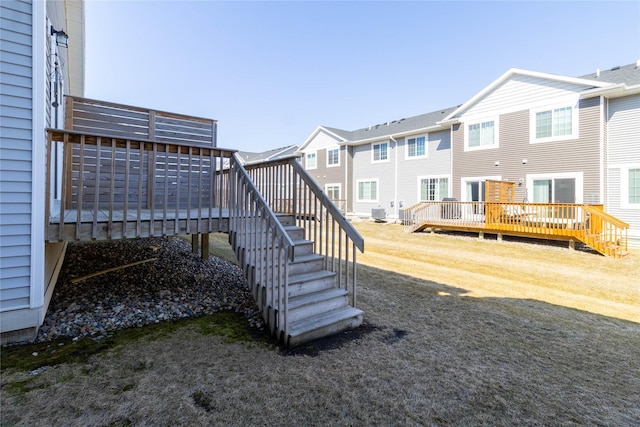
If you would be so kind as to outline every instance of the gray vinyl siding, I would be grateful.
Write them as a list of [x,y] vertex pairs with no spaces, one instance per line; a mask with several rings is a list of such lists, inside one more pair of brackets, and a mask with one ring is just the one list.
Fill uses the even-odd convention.
[[[419,201],[419,177],[447,176],[450,181],[451,166],[451,152],[450,129],[427,134],[427,157],[416,159],[407,158],[406,138],[398,139],[398,146],[399,160],[398,169],[397,199],[399,208],[408,208]],[[448,188],[451,188],[451,181]],[[402,207],[399,206],[402,201]]]
[[628,172],[629,167],[635,168],[640,166],[640,94],[621,98],[613,99],[609,101],[607,117],[608,165],[607,173],[608,189],[608,213],[630,224],[629,236],[634,239],[634,246],[640,246],[640,208],[622,208],[622,188],[621,175]]
[[32,174],[31,154],[32,140],[32,6],[30,1],[3,1],[0,6],[0,65],[0,131],[2,138],[0,150],[0,267],[2,274],[0,285],[0,311],[29,307],[30,301],[31,210]]
[[333,148],[339,148],[339,166],[327,167],[327,149],[319,149],[317,152],[317,168],[308,171],[320,186],[323,190],[326,184],[341,184],[342,193],[344,192],[345,186],[345,175],[346,153],[345,146]]
[[[395,165],[397,149],[396,144],[392,141],[379,141],[375,143],[388,142],[388,161],[372,163],[372,144],[366,144],[353,147],[354,151],[353,162],[353,195],[354,213],[363,216],[370,216],[372,209],[384,208],[387,214],[393,213],[393,209],[390,205],[394,199],[395,183]],[[362,180],[377,180],[378,184],[377,189],[378,200],[374,202],[362,201],[358,201],[358,182]]]
[[[464,152],[464,125],[454,125],[452,146],[453,166],[453,177],[452,181],[453,197],[463,200],[461,181],[462,177],[474,177],[497,176],[502,179],[517,182],[521,179],[526,180],[527,174],[536,174],[583,173],[583,201],[587,203],[600,203],[600,107],[598,98],[579,101],[579,132],[578,139],[537,143],[530,143],[530,128],[529,109],[500,115],[498,119],[499,123],[499,148]],[[525,197],[525,184],[516,187],[516,200]],[[523,159],[527,159],[527,164],[523,164]]]

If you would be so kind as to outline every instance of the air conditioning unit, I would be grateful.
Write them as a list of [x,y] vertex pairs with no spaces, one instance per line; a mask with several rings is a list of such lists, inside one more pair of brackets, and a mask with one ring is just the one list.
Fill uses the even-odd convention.
[[381,208],[377,209],[372,209],[371,216],[371,218],[378,222],[386,221],[386,214],[385,209],[379,209]]

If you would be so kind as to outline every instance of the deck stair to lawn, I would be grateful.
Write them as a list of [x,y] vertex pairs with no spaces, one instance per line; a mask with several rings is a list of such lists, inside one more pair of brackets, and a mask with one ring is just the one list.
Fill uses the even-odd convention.
[[[278,265],[282,272],[287,271],[286,286],[288,302],[287,318],[288,322],[287,336],[281,338],[287,346],[295,346],[319,338],[331,335],[360,326],[363,320],[363,311],[350,305],[348,290],[337,287],[337,274],[324,268],[324,256],[313,253],[314,242],[304,238],[304,228],[290,224],[295,221],[294,215],[282,214],[276,216],[294,245],[294,259],[288,261],[287,268],[283,264],[269,263],[266,268],[266,282],[272,273],[277,275]],[[262,315],[272,333],[276,333],[280,308],[284,305],[277,297],[272,298],[269,289],[269,285],[261,280],[261,267],[259,259],[251,261],[242,245],[236,245],[236,255],[248,277],[248,282],[255,299],[263,306]],[[271,248],[254,246],[251,251],[264,252]],[[269,245],[264,240],[260,245]]]
[[[230,227],[230,242],[245,273],[248,283],[271,333],[287,346],[294,346],[361,326],[364,312],[356,307],[356,249],[363,250],[363,240],[294,158],[250,166],[250,170],[240,169],[240,162],[234,162],[231,169],[232,185],[245,190],[232,190],[231,210]],[[274,185],[271,180],[276,177],[281,185]]]
[[356,253],[364,250],[364,240],[294,157],[244,167],[235,150],[216,148],[216,123],[211,120],[67,96],[65,129],[48,129],[46,182],[45,225],[46,242],[89,241],[191,235],[194,248],[201,247],[203,257],[208,257],[208,234],[214,232],[228,233],[230,242],[254,296],[261,314],[272,334],[286,346],[293,346],[359,326],[363,320],[363,312],[356,307],[357,296]]

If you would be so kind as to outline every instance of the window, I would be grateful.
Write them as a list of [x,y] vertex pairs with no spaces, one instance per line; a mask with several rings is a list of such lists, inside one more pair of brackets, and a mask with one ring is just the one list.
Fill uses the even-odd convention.
[[628,202],[630,205],[635,204],[640,204],[640,168],[635,169],[628,169]]
[[543,179],[533,180],[533,203],[575,203],[575,178],[553,178],[551,179]]
[[571,106],[562,106],[558,108],[549,108],[532,111],[531,116],[531,142],[542,142],[577,138],[577,109]]
[[358,201],[365,201],[369,202],[373,201],[377,201],[377,190],[378,180],[363,180],[358,182]]
[[419,198],[420,201],[441,201],[443,198],[448,197],[448,178],[444,177],[438,178],[419,178],[419,189],[420,193]]
[[495,148],[498,146],[497,135],[497,125],[496,120],[482,122],[469,124],[467,127],[467,132],[465,136],[465,150],[474,150],[490,148]]
[[420,137],[412,138],[407,139],[407,158],[425,157],[426,153],[425,136]]
[[373,152],[373,162],[377,162],[386,161],[388,160],[388,143],[384,142],[386,143],[372,144]]
[[340,184],[327,184],[325,187],[325,192],[329,198],[333,201],[339,200],[340,198]]
[[[527,175],[526,182],[526,201],[533,203],[583,203],[584,196],[583,191],[584,187],[583,182],[583,172],[565,172],[567,173],[545,174],[533,174]],[[597,204],[597,195],[593,199]]]
[[317,156],[315,152],[311,153],[307,153],[306,156],[306,169],[313,169],[317,168]]
[[339,148],[335,148],[337,149],[328,149],[327,152],[327,166],[339,166],[340,162],[339,161]]
[[[486,202],[486,187],[485,189],[486,180],[502,180],[501,176],[461,177],[461,193],[462,201],[467,202]],[[484,203],[470,203],[462,206],[462,209],[469,214],[484,214]]]

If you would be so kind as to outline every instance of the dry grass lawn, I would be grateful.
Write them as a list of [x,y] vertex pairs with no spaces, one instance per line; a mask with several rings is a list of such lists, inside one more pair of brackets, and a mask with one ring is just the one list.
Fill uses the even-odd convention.
[[359,306],[365,310],[365,325],[359,330],[286,352],[264,341],[246,340],[230,342],[220,335],[206,333],[194,323],[151,339],[139,339],[80,361],[60,364],[35,375],[9,368],[2,372],[1,425],[103,426],[110,425],[399,425],[589,425],[640,426],[640,252],[636,251],[622,261],[552,246],[484,240],[457,235],[405,234],[400,226],[364,222],[355,224],[365,237],[366,254],[359,255]]

